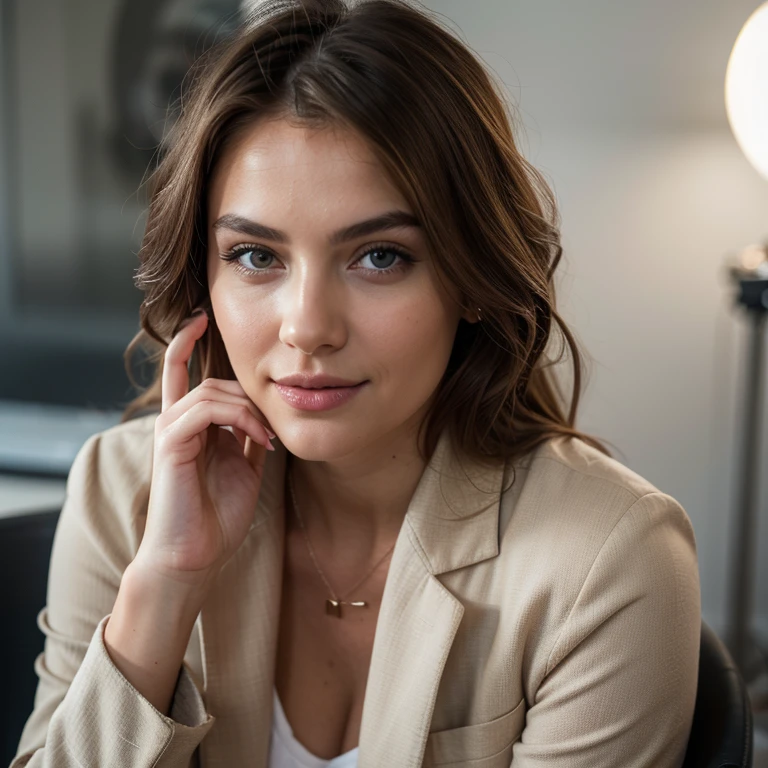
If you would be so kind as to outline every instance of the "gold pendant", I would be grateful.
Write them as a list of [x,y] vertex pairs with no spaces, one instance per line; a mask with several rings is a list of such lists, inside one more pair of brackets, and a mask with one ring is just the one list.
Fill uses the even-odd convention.
[[339,601],[328,598],[326,600],[326,614],[342,618],[341,605],[344,604],[356,607],[364,607],[368,604],[364,601],[359,601],[351,602]]

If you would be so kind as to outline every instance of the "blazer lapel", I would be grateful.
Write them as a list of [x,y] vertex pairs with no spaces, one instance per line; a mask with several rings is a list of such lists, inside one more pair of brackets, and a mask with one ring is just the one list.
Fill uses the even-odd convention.
[[489,468],[464,458],[463,464],[453,452],[448,433],[444,431],[411,501],[394,549],[381,604],[365,695],[359,744],[358,768],[381,768],[394,765],[404,768],[416,768],[422,764],[441,676],[464,612],[464,606],[443,585],[436,575],[472,565],[498,555],[498,515],[504,466],[499,465]]
[[208,710],[218,720],[199,746],[201,762],[207,768],[227,768],[247,762],[253,768],[266,768],[271,727],[275,660],[279,626],[284,542],[283,487],[286,451],[278,442],[275,452],[269,452],[265,461],[263,481],[251,528],[242,545],[222,569],[198,617],[204,677],[205,699]]
[[[465,609],[436,576],[498,555],[498,518],[504,465],[485,466],[455,454],[448,433],[444,431],[414,493],[394,548],[380,608],[366,688],[359,744],[358,768],[416,768],[422,764],[441,676]],[[198,617],[204,680],[204,697],[209,712],[218,719],[199,747],[202,764],[209,768],[225,768],[247,759],[251,768],[266,768],[271,728],[274,676],[279,625],[284,543],[284,483],[287,451],[278,440],[275,451],[267,454],[263,483],[251,529],[238,551],[223,568]]]
[[421,765],[433,711],[436,692],[446,660],[464,612],[464,606],[451,595],[429,571],[412,539],[413,534],[407,522],[401,530],[392,558],[378,619],[364,702],[359,745],[358,768],[383,768],[387,766],[414,768]]

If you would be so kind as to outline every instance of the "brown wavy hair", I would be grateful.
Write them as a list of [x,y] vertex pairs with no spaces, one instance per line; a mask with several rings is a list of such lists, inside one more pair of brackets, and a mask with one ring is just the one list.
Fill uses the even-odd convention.
[[[206,191],[220,154],[236,134],[259,118],[282,117],[314,128],[338,124],[362,134],[420,220],[438,271],[460,289],[464,308],[481,309],[481,323],[460,321],[449,362],[419,434],[428,459],[444,427],[463,450],[480,461],[515,460],[551,437],[578,437],[610,457],[602,442],[575,429],[575,422],[582,382],[582,362],[577,342],[555,308],[554,272],[562,256],[556,199],[541,174],[521,156],[512,133],[512,109],[478,58],[430,12],[404,0],[362,0],[350,6],[343,0],[265,0],[254,9],[235,34],[199,58],[185,80],[177,118],[161,146],[161,160],[149,178],[150,202],[135,284],[146,293],[140,311],[141,329],[123,354],[131,382],[131,360],[140,348],[157,366],[152,384],[125,407],[123,422],[147,410],[160,410],[163,352],[182,321],[199,305],[209,308],[209,325],[190,362],[190,388],[208,377],[235,379],[210,307],[206,270]],[[561,360],[567,345],[571,353],[573,381],[569,408],[552,367]],[[546,355],[555,321],[563,342],[557,356]]]

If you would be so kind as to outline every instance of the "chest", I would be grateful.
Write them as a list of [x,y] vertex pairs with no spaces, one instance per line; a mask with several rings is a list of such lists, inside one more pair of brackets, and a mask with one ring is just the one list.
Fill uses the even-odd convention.
[[[207,708],[218,720],[199,747],[201,766],[219,768],[248,761],[255,766],[266,767],[272,721],[271,702],[275,687],[297,740],[320,759],[330,759],[360,745],[360,768],[395,766],[480,765],[497,768],[509,765],[513,743],[522,731],[525,715],[523,688],[523,652],[547,647],[547,642],[528,643],[523,616],[546,615],[546,607],[509,599],[509,584],[521,583],[526,573],[497,573],[496,561],[459,569],[437,576],[431,572],[411,528],[404,528],[390,559],[354,592],[348,591],[365,567],[345,578],[326,573],[334,588],[349,600],[367,600],[367,608],[343,607],[341,620],[325,614],[326,587],[311,564],[306,578],[285,578],[285,563],[292,549],[278,524],[260,529],[223,572],[199,619],[201,657],[187,659],[199,677]],[[319,551],[320,565],[329,558]]]
[[287,719],[297,740],[318,757],[330,759],[358,746],[365,693],[381,599],[387,572],[386,562],[348,597],[348,601],[366,601],[366,606],[356,607],[342,604],[340,617],[326,613],[327,588],[316,571],[303,566],[293,567],[287,557],[283,578],[275,674],[275,686]]

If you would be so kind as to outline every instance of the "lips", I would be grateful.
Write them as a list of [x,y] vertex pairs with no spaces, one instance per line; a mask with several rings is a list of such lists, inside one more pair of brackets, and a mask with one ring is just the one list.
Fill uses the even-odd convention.
[[306,373],[302,374],[295,374],[275,379],[275,383],[280,385],[300,388],[309,390],[314,389],[341,388],[358,386],[363,381],[357,380],[352,380],[334,376],[327,374],[313,374]]
[[365,381],[357,385],[314,388],[295,386],[287,386],[281,383],[275,382],[276,389],[285,402],[299,410],[306,411],[323,411],[339,407],[353,398],[369,383]]
[[293,388],[304,389],[310,391],[316,390],[333,389],[339,389],[348,388],[348,386],[356,386],[354,385],[347,385],[345,386],[335,386],[313,387],[302,387],[296,386]]

